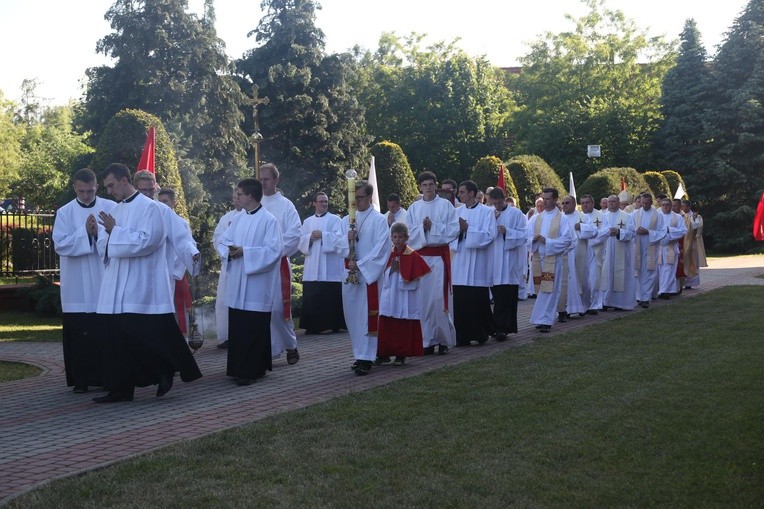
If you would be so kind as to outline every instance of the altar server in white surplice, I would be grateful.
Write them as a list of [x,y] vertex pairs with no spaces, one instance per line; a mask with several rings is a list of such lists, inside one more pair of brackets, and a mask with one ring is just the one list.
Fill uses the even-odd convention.
[[449,310],[453,309],[451,290],[451,255],[448,244],[458,238],[460,229],[457,211],[451,202],[436,195],[436,187],[437,177],[433,172],[425,171],[416,178],[423,197],[410,205],[408,211],[409,240],[408,245],[422,256],[432,271],[422,278],[421,286],[423,307],[422,312],[423,345],[425,355],[433,354],[437,345],[439,355],[448,352],[449,346],[456,345],[456,335],[452,317]]
[[668,299],[671,295],[680,293],[676,276],[679,259],[679,248],[678,241],[686,236],[687,230],[684,218],[672,210],[672,200],[666,198],[661,201],[662,223],[662,229],[665,234],[660,243],[658,254],[658,293],[661,298]]
[[57,210],[51,238],[60,261],[60,293],[63,316],[63,352],[67,386],[74,387],[74,393],[87,393],[88,387],[103,386],[103,344],[105,340],[101,325],[95,314],[104,270],[104,266],[97,250],[98,235],[106,236],[106,232],[96,219],[101,211],[110,212],[115,205],[114,201],[96,197],[98,186],[95,173],[86,167],[74,173],[73,184],[76,198]]
[[243,211],[235,216],[230,226],[223,234],[218,251],[222,259],[228,260],[225,300],[229,310],[229,337],[226,375],[234,378],[239,386],[248,386],[272,369],[271,340],[271,317],[274,295],[280,291],[276,278],[283,249],[282,237],[278,221],[261,205],[262,185],[257,179],[248,178],[240,181],[237,186],[238,199]]
[[661,226],[662,213],[652,206],[653,198],[650,193],[642,193],[642,208],[635,210],[632,214],[636,234],[634,246],[634,264],[638,282],[636,295],[637,303],[644,308],[648,308],[651,300],[657,296],[658,282],[657,264],[659,243],[665,235],[665,230]]
[[358,376],[368,374],[377,355],[377,341],[380,288],[378,282],[382,276],[391,250],[390,232],[385,217],[370,205],[374,187],[364,181],[358,181],[355,188],[355,230],[350,230],[350,216],[345,216],[342,220],[343,235],[340,245],[342,257],[348,258],[350,251],[350,240],[355,239],[355,260],[347,260],[347,274],[353,270],[357,279],[357,284],[348,283],[342,285],[342,297],[345,320],[350,336],[352,349],[355,361],[353,369]]
[[582,294],[582,300],[587,314],[596,315],[602,308],[602,294],[599,288],[603,262],[602,255],[604,247],[604,238],[598,234],[604,217],[602,212],[594,208],[595,204],[592,195],[584,195],[580,201],[582,210],[587,220],[576,227],[579,231],[579,242],[586,242],[586,260],[584,265],[588,291]]
[[266,163],[260,167],[259,173],[263,188],[262,204],[278,221],[281,227],[283,243],[283,249],[279,273],[275,278],[277,286],[281,290],[274,298],[271,320],[271,329],[272,351],[274,358],[278,357],[285,351],[288,364],[296,364],[299,360],[299,353],[297,349],[297,340],[294,330],[294,323],[291,316],[291,292],[292,270],[290,257],[297,253],[301,232],[301,221],[293,203],[285,197],[277,188],[280,176],[279,171],[273,163]]
[[384,214],[389,227],[390,226],[395,223],[400,223],[407,224],[408,219],[407,210],[401,206],[400,197],[397,193],[392,193],[387,196],[386,202],[388,211]]
[[508,333],[518,333],[517,318],[517,311],[519,296],[519,285],[525,278],[527,262],[527,219],[520,210],[506,203],[503,189],[496,187],[489,191],[488,196],[494,208],[493,212],[497,233],[491,248],[492,283],[491,290],[494,301],[492,320],[495,338],[499,341],[505,340]]
[[571,247],[574,240],[571,234],[571,230],[566,216],[556,208],[556,203],[559,195],[557,190],[553,188],[544,188],[542,195],[544,210],[540,213],[534,214],[528,224],[528,238],[531,245],[531,269],[537,296],[530,320],[540,332],[549,332],[557,314],[557,310],[562,284],[562,257]]
[[99,219],[107,234],[98,237],[99,252],[103,253],[104,275],[96,312],[103,317],[107,330],[104,363],[104,386],[109,390],[108,394],[94,399],[98,404],[132,400],[135,387],[158,384],[157,396],[163,396],[171,389],[175,372],[179,371],[182,380],[187,382],[200,378],[201,374],[174,317],[173,291],[165,251],[168,246],[161,207],[168,208],[146,197],[135,189],[131,183],[129,170],[124,164],[114,163],[104,170],[104,187],[118,202],[110,213],[100,212]]
[[638,281],[634,274],[634,249],[633,244],[636,235],[632,215],[620,210],[619,199],[616,195],[610,195],[607,199],[608,207],[607,212],[603,214],[599,232],[599,236],[604,242],[602,273],[599,282],[599,289],[602,295],[602,309],[631,310],[636,306],[636,293]]
[[346,328],[342,304],[342,282],[345,276],[344,260],[340,253],[340,241],[343,236],[341,220],[337,215],[328,212],[329,200],[326,193],[318,192],[313,199],[315,214],[305,219],[302,226],[302,233],[299,244],[299,250],[305,255],[302,282],[303,286],[303,300],[300,324],[306,334],[314,334],[329,330],[335,332]]
[[[223,349],[227,348],[228,332],[228,308],[225,303],[225,292],[227,276],[227,267],[228,263],[227,259],[221,259],[221,264],[216,294],[215,313],[216,334],[218,343],[218,348]],[[238,203],[236,190],[234,188],[232,202],[235,208],[225,213],[218,222],[214,231],[212,241],[215,252],[219,252],[220,244],[223,234],[231,224],[233,217],[241,211],[241,207]]]
[[474,181],[468,180],[459,184],[458,193],[460,201],[464,206],[458,208],[460,231],[458,238],[451,243],[454,254],[452,258],[452,276],[454,311],[454,322],[457,346],[470,346],[472,340],[482,344],[486,342],[493,331],[489,289],[492,283],[491,245],[496,235],[496,226],[493,209],[477,201],[478,188]]
[[562,201],[562,210],[571,228],[572,243],[562,260],[563,268],[563,274],[560,301],[558,305],[558,322],[565,322],[571,314],[576,313],[583,315],[587,309],[583,302],[583,295],[588,292],[588,281],[585,270],[586,254],[586,242],[580,238],[580,225],[588,220],[584,214],[576,209],[576,200],[571,196],[565,196]]

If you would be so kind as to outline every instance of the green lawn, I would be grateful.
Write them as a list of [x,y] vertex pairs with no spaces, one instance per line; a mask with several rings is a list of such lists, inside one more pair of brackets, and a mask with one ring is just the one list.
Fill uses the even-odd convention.
[[36,376],[42,371],[37,367],[22,363],[12,362],[0,361],[0,383]]
[[10,507],[467,507],[471,508],[540,507],[761,507],[764,499],[764,343],[762,339],[764,296],[763,287],[736,287],[674,301],[671,305],[636,313],[565,335],[541,337],[534,343],[360,393],[175,446],[75,478],[55,482],[13,501]]
[[9,341],[41,341],[46,342],[57,341],[61,341],[62,325],[60,317],[48,318],[32,313],[12,312],[4,311],[0,313],[0,342]]

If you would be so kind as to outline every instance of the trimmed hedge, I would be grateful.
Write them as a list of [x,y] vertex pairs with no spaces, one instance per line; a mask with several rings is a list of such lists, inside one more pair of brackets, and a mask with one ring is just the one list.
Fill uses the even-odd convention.
[[654,196],[664,194],[672,198],[674,197],[668,182],[663,174],[653,171],[648,171],[643,173],[643,177],[650,188]]
[[577,194],[581,196],[589,193],[594,199],[597,204],[601,198],[611,195],[617,195],[621,190],[621,182],[623,177],[626,183],[626,189],[633,197],[636,193],[647,192],[651,192],[651,188],[645,180],[642,174],[631,168],[619,168],[605,168],[589,176],[577,190]]
[[534,206],[535,195],[540,193],[543,188],[552,187],[558,190],[561,197],[568,192],[560,178],[551,167],[541,157],[533,155],[521,155],[512,158],[505,162],[505,166],[508,171],[517,190],[517,207],[524,211]]
[[660,172],[664,177],[667,181],[670,191],[670,195],[673,197],[677,190],[680,183],[685,191],[684,199],[689,199],[689,196],[687,192],[687,187],[681,175],[677,172],[673,170],[664,170]]
[[[489,187],[495,187],[498,182],[499,174],[502,164],[501,159],[495,156],[485,156],[478,161],[473,168],[470,178],[477,184],[478,188],[484,191]],[[517,189],[508,171],[504,167],[505,191],[506,195],[517,198]]]
[[401,206],[407,208],[416,198],[418,194],[418,188],[413,171],[405,155],[399,145],[388,141],[383,141],[374,145],[371,150],[374,157],[381,211],[386,213],[386,198],[391,192],[399,195],[401,199]]

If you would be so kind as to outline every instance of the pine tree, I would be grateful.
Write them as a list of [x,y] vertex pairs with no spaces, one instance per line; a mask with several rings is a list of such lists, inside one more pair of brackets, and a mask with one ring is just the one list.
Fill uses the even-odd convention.
[[237,63],[240,88],[247,94],[258,93],[250,98],[259,104],[256,115],[252,115],[246,126],[248,135],[260,134],[263,139],[260,146],[261,160],[276,164],[282,175],[280,186],[302,213],[309,208],[312,195],[320,189],[329,193],[331,202],[338,203],[344,201],[342,187],[345,169],[366,167],[369,163],[365,147],[364,110],[359,106],[349,80],[354,72],[354,62],[350,55],[324,55],[324,34],[315,24],[316,1],[308,0],[266,0],[261,4],[266,13],[252,33],[258,46],[248,51]]
[[701,165],[702,152],[704,141],[702,114],[708,103],[710,73],[706,50],[702,45],[696,23],[692,18],[685,22],[684,29],[680,36],[681,45],[675,66],[666,73],[662,82],[662,90],[661,105],[664,121],[656,136],[655,147],[660,165],[664,167],[677,168],[688,174]]

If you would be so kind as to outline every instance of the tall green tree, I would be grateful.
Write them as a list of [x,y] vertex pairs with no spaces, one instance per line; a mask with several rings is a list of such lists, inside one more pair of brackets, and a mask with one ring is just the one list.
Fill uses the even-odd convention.
[[345,169],[368,167],[369,161],[364,130],[364,111],[358,103],[351,82],[355,69],[355,62],[349,54],[325,55],[324,33],[315,25],[317,3],[312,0],[265,0],[260,4],[265,14],[250,36],[254,36],[257,46],[247,52],[236,64],[241,89],[251,96],[248,111],[257,110],[248,118],[247,135],[262,135],[260,147],[261,160],[275,163],[282,174],[281,187],[303,213],[309,208],[312,196],[319,189],[329,192],[331,202],[341,200]]
[[7,198],[11,190],[11,184],[17,180],[19,176],[19,170],[21,155],[21,146],[20,141],[23,135],[23,129],[18,126],[14,121],[14,117],[16,106],[12,101],[6,99],[0,89],[0,170],[0,198]]
[[702,118],[703,110],[707,106],[709,97],[709,81],[710,75],[708,58],[694,19],[690,19],[685,22],[684,28],[680,36],[681,44],[675,66],[668,70],[662,81],[661,107],[664,119],[662,125],[656,134],[655,143],[656,156],[660,166],[680,169],[684,172],[702,165],[702,153],[705,143]]
[[117,112],[130,108],[143,110],[159,117],[166,127],[181,158],[191,161],[187,167],[198,173],[213,201],[229,202],[230,186],[238,179],[245,164],[246,139],[240,125],[242,118],[240,106],[244,97],[232,76],[232,67],[225,53],[223,41],[217,37],[214,27],[214,11],[211,0],[205,0],[205,15],[200,19],[196,14],[188,12],[188,2],[184,0],[117,0],[105,15],[113,31],[98,42],[97,51],[115,59],[114,64],[89,69],[82,127],[93,132],[95,144],[106,125]]
[[684,175],[691,194],[705,213],[705,217],[711,217],[705,230],[711,248],[728,251],[744,251],[753,245],[750,226],[756,204],[764,186],[764,77],[764,3],[759,0],[751,0],[733,24],[713,61],[709,107],[704,111],[703,122],[707,144],[707,163]]
[[472,58],[456,46],[456,41],[449,43],[439,42],[423,48],[424,35],[416,34],[403,38],[388,33],[382,35],[377,52],[357,53],[361,69],[359,85],[362,103],[367,111],[367,127],[370,135],[377,139],[390,140],[400,145],[416,172],[432,170],[444,178],[449,177],[460,181],[468,178],[474,161],[489,153],[505,153],[509,142],[508,119],[515,105],[504,83],[504,74],[484,58]]
[[[586,176],[601,168],[611,166],[652,167],[652,140],[660,124],[660,82],[674,58],[673,48],[659,37],[650,38],[619,10],[614,11],[604,8],[604,0],[583,0],[590,11],[580,18],[565,17],[574,24],[572,30],[555,34],[549,33],[532,44],[530,52],[521,59],[523,70],[512,84],[521,108],[513,118],[512,131],[516,138],[515,153],[539,154],[563,176],[572,170],[577,175]],[[586,159],[586,147],[590,144],[602,145],[602,158]]]

